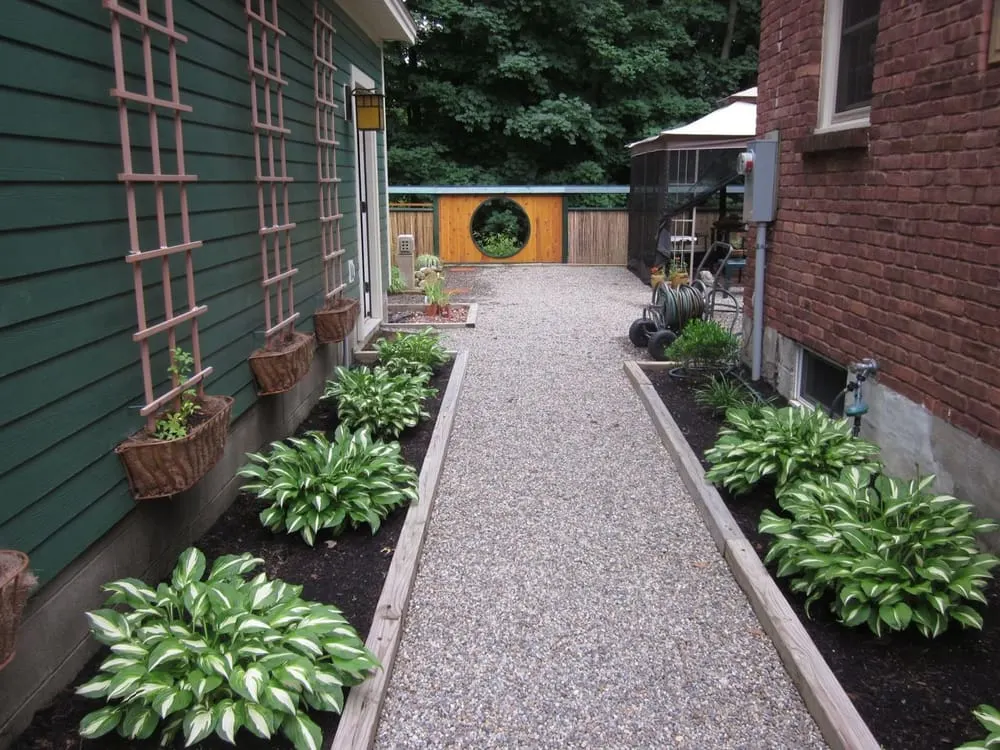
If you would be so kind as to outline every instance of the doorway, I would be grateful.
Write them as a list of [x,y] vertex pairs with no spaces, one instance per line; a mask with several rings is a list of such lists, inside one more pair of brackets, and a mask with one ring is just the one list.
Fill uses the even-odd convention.
[[[358,328],[359,339],[364,339],[383,318],[382,245],[380,218],[382,214],[378,175],[378,148],[377,133],[373,131],[359,131],[356,126],[356,117],[352,111],[351,126],[354,132],[355,160],[355,201],[360,292],[361,324]],[[351,75],[351,91],[356,88],[375,89],[375,83],[372,78],[353,65]],[[355,105],[351,96],[350,107]]]

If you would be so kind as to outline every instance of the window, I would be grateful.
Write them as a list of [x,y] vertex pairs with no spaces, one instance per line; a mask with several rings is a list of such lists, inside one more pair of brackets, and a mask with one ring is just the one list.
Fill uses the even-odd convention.
[[872,95],[875,51],[880,7],[880,0],[827,0],[823,44],[823,58],[818,126],[821,130],[868,126]]
[[821,407],[828,412],[832,409],[835,416],[843,416],[845,394],[841,395],[847,385],[848,375],[847,370],[805,349],[801,349],[798,385],[798,399],[813,406]]

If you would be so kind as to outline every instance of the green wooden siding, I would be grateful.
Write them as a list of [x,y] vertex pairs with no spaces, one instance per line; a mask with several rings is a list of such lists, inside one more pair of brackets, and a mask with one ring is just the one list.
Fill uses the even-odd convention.
[[[143,424],[137,413],[143,394],[137,346],[131,339],[137,321],[130,267],[122,258],[128,249],[125,191],[116,178],[122,167],[116,103],[108,93],[114,83],[108,13],[94,0],[5,0],[0,15],[0,58],[4,59],[0,118],[0,283],[0,547],[26,551],[43,582],[51,579],[134,507],[113,446]],[[234,418],[246,411],[256,398],[246,357],[264,342],[255,177],[250,121],[245,22],[242,3],[235,0],[174,0],[176,22],[190,40],[178,48],[182,100],[195,109],[183,119],[187,170],[200,178],[189,190],[192,236],[206,244],[195,253],[197,300],[210,308],[201,319],[203,359],[215,369],[207,385],[208,392],[235,396]],[[287,146],[288,171],[296,180],[290,191],[296,279],[296,307],[305,319],[301,329],[312,330],[311,314],[322,302],[313,98],[312,3],[307,0],[282,0],[279,20],[288,35],[281,43],[286,125],[293,131]],[[382,51],[332,2],[337,29],[338,100],[354,64],[379,81]],[[340,112],[338,128],[345,262],[356,255],[353,137]],[[131,128],[137,172],[150,169],[147,118],[135,116]],[[126,64],[132,89],[140,89],[141,51],[134,27],[126,26]],[[156,263],[146,266],[147,309],[155,321],[161,298]],[[152,248],[152,188],[140,189],[141,233]],[[165,48],[154,36],[154,65],[160,85],[167,77]],[[154,338],[153,371],[166,372],[165,336]],[[173,265],[175,309],[183,309],[182,268]],[[175,191],[168,188],[167,213],[178,211]],[[164,169],[173,171],[173,153],[166,151]],[[172,225],[172,241],[179,241],[179,228]],[[357,297],[357,281],[347,292]]]

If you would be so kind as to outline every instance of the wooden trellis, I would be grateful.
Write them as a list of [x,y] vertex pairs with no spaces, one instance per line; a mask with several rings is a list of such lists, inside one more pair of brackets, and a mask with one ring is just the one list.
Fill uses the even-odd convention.
[[341,258],[344,254],[341,235],[340,184],[337,169],[335,149],[339,146],[335,132],[335,118],[338,105],[335,100],[335,91],[334,40],[335,30],[332,13],[315,0],[314,5],[314,82],[319,203],[324,291],[324,302],[329,305],[347,288],[342,277]]
[[[200,247],[203,242],[192,240],[186,186],[198,177],[186,173],[181,115],[193,109],[181,103],[178,79],[177,46],[188,38],[175,29],[172,0],[163,0],[163,22],[151,18],[148,0],[139,0],[136,10],[122,6],[115,0],[103,0],[103,6],[110,14],[115,80],[111,95],[118,100],[123,167],[119,180],[125,184],[129,233],[129,252],[125,259],[132,265],[138,325],[133,338],[140,346],[145,403],[140,412],[147,420],[147,428],[154,429],[157,412],[167,403],[178,398],[187,389],[196,387],[200,396],[204,396],[203,383],[213,368],[202,366],[198,324],[198,318],[208,307],[196,303],[192,251]],[[193,374],[181,383],[174,375],[170,390],[156,397],[150,364],[150,338],[166,332],[170,351],[177,347],[177,327],[190,322]],[[140,92],[129,90],[126,81],[123,48],[122,24],[134,24],[141,38],[144,90]],[[130,107],[147,114],[151,153],[151,171],[136,172],[129,126]],[[163,321],[149,325],[143,281],[142,263],[159,261],[163,302]],[[136,194],[151,188],[154,196],[157,247],[145,250],[140,238]],[[170,99],[158,98],[155,90],[152,39],[154,34],[166,37]],[[179,254],[184,261],[187,310],[175,314],[171,282],[170,257]],[[166,216],[167,187],[178,190],[180,241],[172,244]],[[170,149],[161,144],[160,117],[172,122],[176,173],[164,172],[163,152]]]
[[294,293],[293,278],[298,269],[293,266],[291,233],[296,225],[289,218],[289,186],[294,180],[287,174],[286,137],[292,132],[285,127],[282,90],[287,83],[281,74],[280,39],[286,35],[279,25],[278,0],[245,0],[255,164],[257,173],[260,247],[265,317],[265,335],[267,346],[294,330],[294,324],[299,315],[294,309]]

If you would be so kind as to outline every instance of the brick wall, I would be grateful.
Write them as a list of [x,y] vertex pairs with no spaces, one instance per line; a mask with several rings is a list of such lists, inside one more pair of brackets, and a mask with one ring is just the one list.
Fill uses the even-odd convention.
[[778,219],[770,233],[764,324],[843,364],[863,356],[875,356],[884,367],[881,382],[955,425],[1000,449],[1000,66],[985,64],[991,0],[882,0],[870,129],[848,135],[855,142],[819,151],[812,131],[817,122],[824,0],[763,0],[757,132],[779,130],[782,143]]

